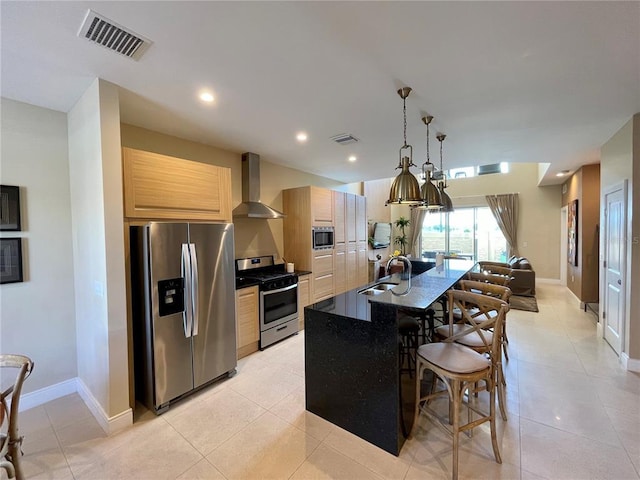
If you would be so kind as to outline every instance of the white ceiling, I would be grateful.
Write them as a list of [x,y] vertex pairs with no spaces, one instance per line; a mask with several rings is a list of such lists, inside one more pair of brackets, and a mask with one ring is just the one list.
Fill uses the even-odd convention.
[[[266,160],[346,182],[393,176],[403,138],[402,100],[395,91],[404,85],[414,88],[407,101],[407,141],[413,145],[414,163],[421,165],[426,158],[426,131],[420,117],[427,113],[435,117],[431,132],[431,160],[440,163],[436,131],[448,134],[444,144],[444,168],[512,161],[552,163],[543,184],[556,183],[555,172],[599,161],[599,148],[640,109],[640,2],[182,2],[1,1],[1,94],[5,97],[67,113],[96,76],[121,86],[121,115],[124,122],[239,152],[253,151]],[[154,41],[139,62],[126,58],[76,36],[88,8]],[[348,132],[361,140],[353,146],[334,144],[329,137]],[[213,105],[202,105],[196,94],[205,87],[217,96]],[[294,138],[299,129],[309,133],[309,141],[301,146]],[[355,164],[345,161],[350,154],[358,155]]]

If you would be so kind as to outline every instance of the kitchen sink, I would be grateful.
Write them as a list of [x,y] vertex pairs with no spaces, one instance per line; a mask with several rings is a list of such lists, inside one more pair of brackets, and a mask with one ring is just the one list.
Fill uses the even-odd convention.
[[389,283],[381,282],[365,289],[359,291],[358,294],[371,295],[376,295],[384,293],[384,292],[393,288],[398,285],[394,283]]

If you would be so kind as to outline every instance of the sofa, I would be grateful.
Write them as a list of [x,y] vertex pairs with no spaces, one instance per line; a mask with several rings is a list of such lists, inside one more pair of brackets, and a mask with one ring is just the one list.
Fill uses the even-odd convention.
[[505,263],[501,262],[479,261],[479,265],[482,271],[487,271],[496,274],[507,275],[513,278],[508,285],[514,295],[518,295],[531,296],[535,296],[535,273],[529,260],[525,257],[519,257],[513,256]]

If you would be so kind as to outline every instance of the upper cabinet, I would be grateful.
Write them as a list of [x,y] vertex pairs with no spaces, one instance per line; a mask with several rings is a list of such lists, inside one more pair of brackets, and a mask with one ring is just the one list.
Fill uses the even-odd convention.
[[232,222],[231,170],[227,168],[123,147],[124,216],[130,218],[213,221]]
[[316,226],[330,226],[334,223],[333,200],[332,191],[327,189],[310,186],[312,222]]

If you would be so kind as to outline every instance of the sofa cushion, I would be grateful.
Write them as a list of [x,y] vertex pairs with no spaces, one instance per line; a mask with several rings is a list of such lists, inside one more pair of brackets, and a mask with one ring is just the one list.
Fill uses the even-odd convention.
[[519,268],[525,270],[533,270],[529,260],[523,257],[519,262]]
[[519,268],[518,266],[519,258],[515,256],[512,256],[508,261],[507,263],[509,264],[510,268]]

